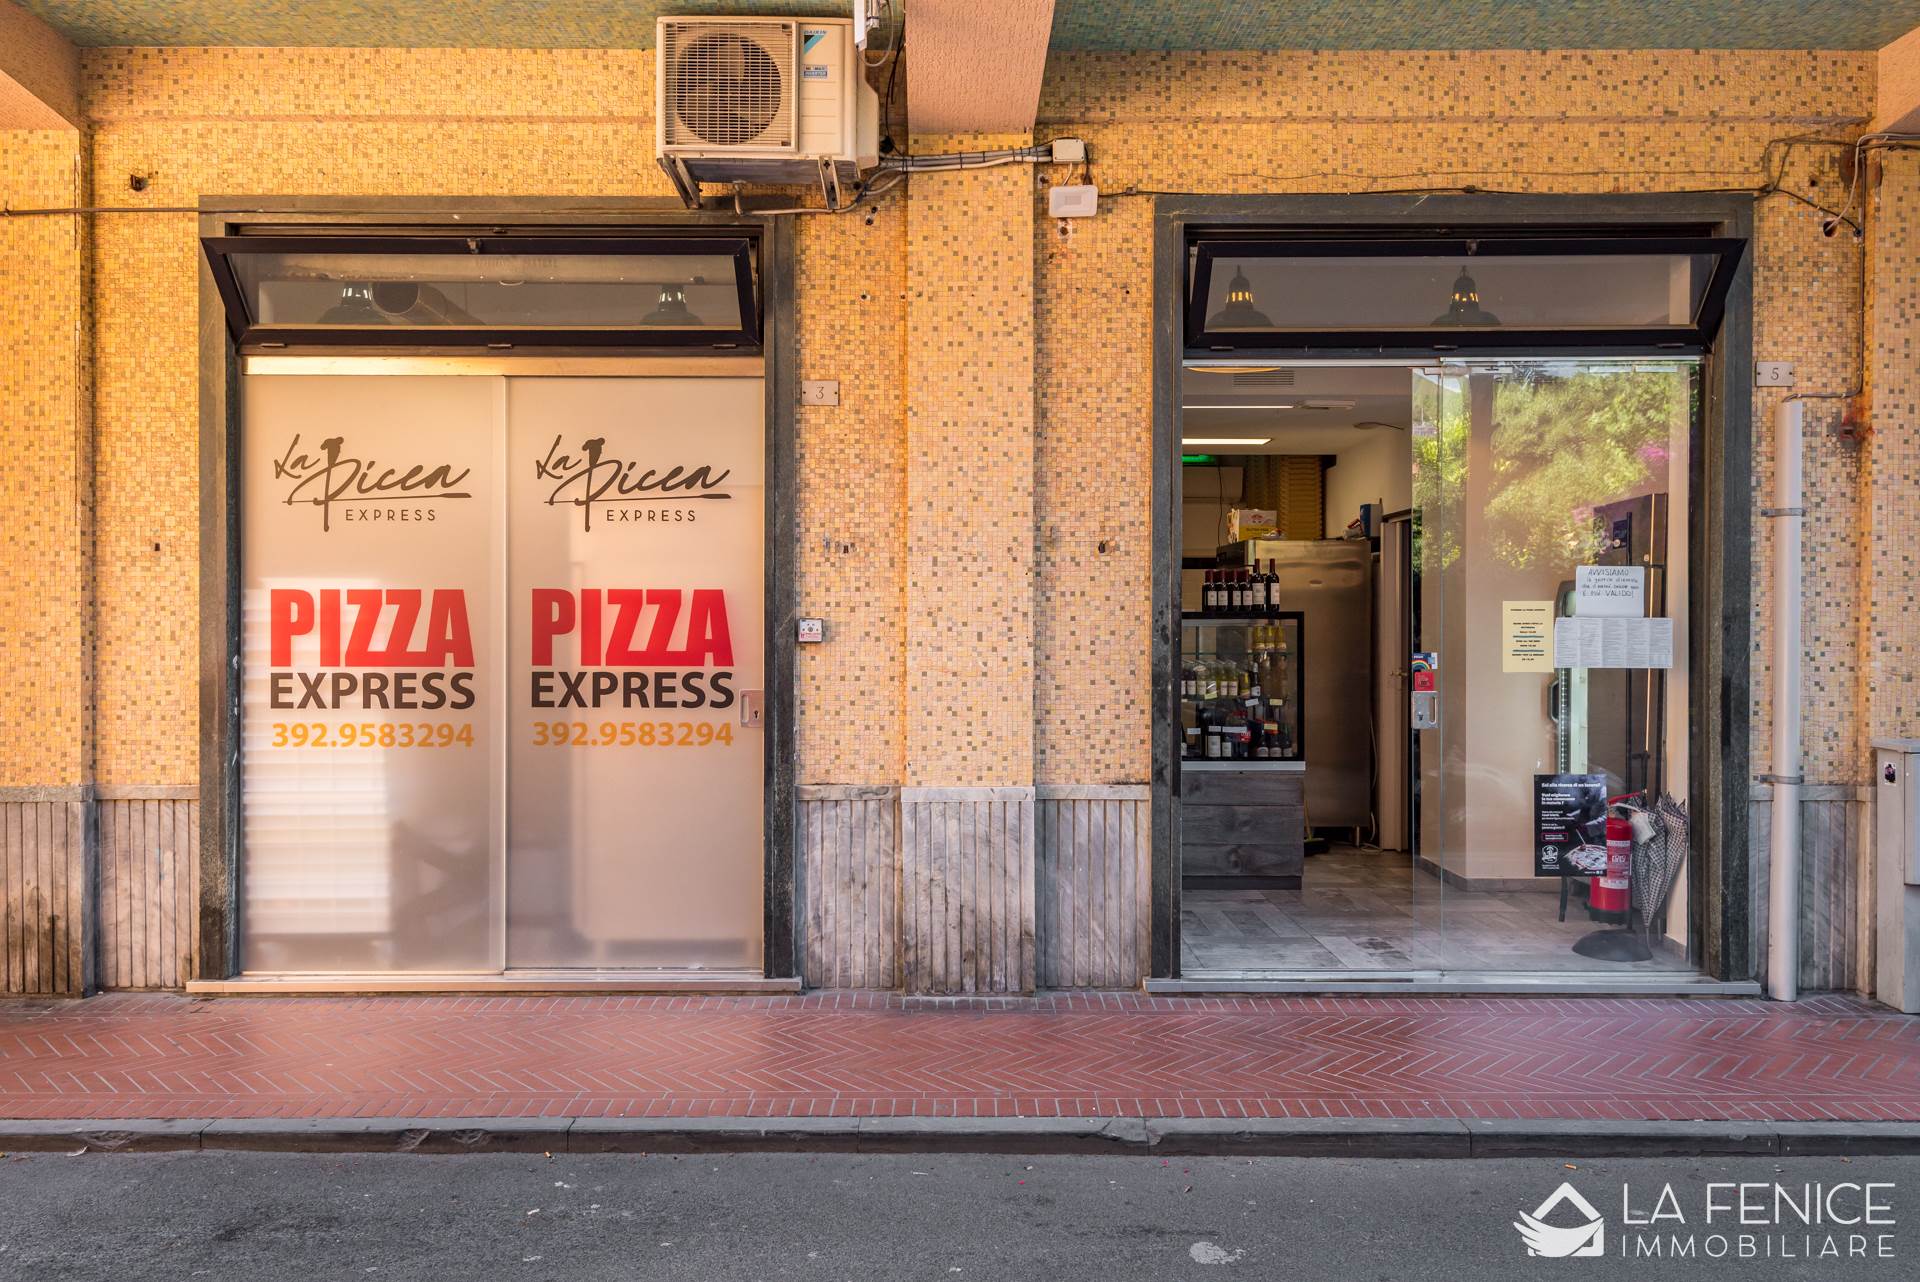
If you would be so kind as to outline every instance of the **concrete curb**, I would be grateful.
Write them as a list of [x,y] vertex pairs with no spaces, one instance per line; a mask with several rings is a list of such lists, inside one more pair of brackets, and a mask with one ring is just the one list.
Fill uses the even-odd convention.
[[778,1119],[710,1118],[353,1118],[174,1120],[0,1120],[0,1154],[25,1152],[98,1153],[182,1151],[245,1151],[291,1153],[383,1152],[433,1154],[514,1153],[705,1153],[748,1152],[951,1153],[1454,1158],[1692,1157],[1718,1155],[1920,1155],[1920,1122],[1780,1122],[1520,1121],[1425,1119],[1332,1119],[949,1118],[847,1117]]

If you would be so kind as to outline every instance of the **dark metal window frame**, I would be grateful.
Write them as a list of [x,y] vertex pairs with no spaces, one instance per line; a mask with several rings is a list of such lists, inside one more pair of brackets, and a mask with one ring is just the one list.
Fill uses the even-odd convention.
[[[1327,229],[1211,230],[1193,235],[1185,311],[1185,346],[1209,353],[1245,350],[1302,354],[1335,346],[1402,352],[1506,352],[1550,346],[1647,347],[1663,352],[1702,353],[1709,350],[1723,318],[1726,296],[1743,259],[1745,240],[1712,234],[1712,229],[1655,228],[1642,235],[1621,235],[1618,226],[1587,235],[1571,229],[1518,236],[1511,228],[1492,227],[1444,236],[1382,235],[1376,229],[1343,237],[1327,237]],[[1223,260],[1353,257],[1473,259],[1542,256],[1604,257],[1648,254],[1708,254],[1715,260],[1697,312],[1688,325],[1649,327],[1433,327],[1399,330],[1344,329],[1321,331],[1282,329],[1244,332],[1207,330],[1205,312],[1215,265]]]
[[[201,241],[234,343],[245,349],[369,347],[496,350],[529,347],[617,348],[626,351],[711,348],[743,353],[759,351],[764,327],[758,261],[761,238],[756,230],[733,235],[683,235],[594,229],[591,235],[572,228],[544,234],[539,228],[525,226],[339,229],[323,231],[279,225],[204,236]],[[543,255],[728,256],[734,264],[740,326],[733,330],[599,327],[397,326],[327,327],[258,323],[231,259],[236,255],[277,252],[410,256],[422,255],[479,256],[538,253]]]
[[[1175,661],[1179,636],[1180,373],[1183,357],[1218,355],[1189,349],[1184,335],[1192,246],[1206,235],[1252,237],[1281,229],[1323,240],[1363,231],[1386,238],[1447,238],[1463,228],[1509,230],[1514,237],[1693,234],[1751,242],[1755,199],[1748,195],[1648,193],[1644,194],[1163,196],[1154,201],[1153,564],[1150,977],[1179,979],[1181,926],[1179,714]],[[1705,355],[1702,420],[1697,424],[1690,479],[1690,763],[1689,957],[1711,979],[1745,983],[1754,980],[1762,943],[1754,905],[1748,832],[1751,607],[1752,253],[1743,253],[1731,269],[1720,327]],[[1343,331],[1310,348],[1248,348],[1235,354],[1280,359],[1431,359],[1436,351],[1430,340],[1399,350],[1368,344],[1365,335]],[[1610,333],[1602,343],[1535,331],[1528,357],[1673,355],[1672,349],[1633,350]]]
[[[677,202],[649,199],[287,197],[283,198],[207,197],[200,202],[201,238],[246,234],[251,228],[295,224],[314,235],[346,236],[398,224],[428,232],[464,222],[553,229],[617,227],[658,236],[753,235],[761,247],[766,445],[765,530],[764,977],[795,980],[800,974],[794,916],[795,691],[797,590],[797,409],[799,398],[792,219],[684,210]],[[223,980],[238,975],[241,890],[240,623],[239,382],[242,352],[225,325],[225,306],[209,264],[203,264],[199,295],[200,552],[199,617],[199,980]],[[702,354],[682,348],[653,353],[696,359]]]

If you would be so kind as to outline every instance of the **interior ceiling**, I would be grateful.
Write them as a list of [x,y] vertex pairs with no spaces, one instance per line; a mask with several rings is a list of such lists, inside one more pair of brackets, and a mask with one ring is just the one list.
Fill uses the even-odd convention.
[[[1878,49],[1920,24],[1919,0],[1399,0],[1056,0],[1051,47],[1093,50],[1695,48]],[[261,0],[17,0],[81,45],[185,46],[512,47],[650,48],[657,16],[692,14],[823,16],[850,13],[850,0],[499,0]]]
[[1264,444],[1187,446],[1185,452],[1219,454],[1338,454],[1383,436],[1403,435],[1411,424],[1411,375],[1400,367],[1306,366],[1238,368],[1197,363],[1182,370],[1182,438],[1269,438]]

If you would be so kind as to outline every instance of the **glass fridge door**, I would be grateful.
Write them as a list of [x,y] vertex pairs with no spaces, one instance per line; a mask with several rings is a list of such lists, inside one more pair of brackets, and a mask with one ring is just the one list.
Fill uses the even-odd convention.
[[1304,760],[1303,719],[1300,699],[1302,614],[1295,612],[1264,616],[1222,617],[1195,614],[1183,616],[1180,673],[1183,760],[1243,763],[1249,768]]

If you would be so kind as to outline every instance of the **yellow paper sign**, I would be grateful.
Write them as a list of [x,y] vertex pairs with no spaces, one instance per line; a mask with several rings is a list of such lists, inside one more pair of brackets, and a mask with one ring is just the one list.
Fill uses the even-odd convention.
[[1505,601],[1503,605],[1502,637],[1503,655],[1502,672],[1550,672],[1553,668],[1553,603],[1549,601]]

